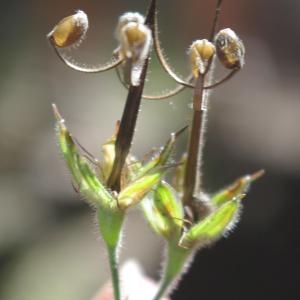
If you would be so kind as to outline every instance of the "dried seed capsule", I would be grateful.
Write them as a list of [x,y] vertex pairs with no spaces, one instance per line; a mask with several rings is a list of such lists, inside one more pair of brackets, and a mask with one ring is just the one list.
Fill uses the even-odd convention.
[[201,39],[203,40],[198,40],[194,41],[189,50],[190,64],[191,64],[192,72],[195,77],[198,77],[199,71],[201,75],[202,74],[205,73],[209,60],[212,58],[215,53],[216,50],[214,45],[206,39]]
[[88,20],[87,16],[84,12],[79,10],[76,14],[67,17],[61,20],[53,29],[48,35],[49,40],[57,47],[62,48],[71,46],[81,41],[85,36],[88,29]]
[[216,35],[215,39],[215,43],[218,57],[220,61],[225,67],[230,69],[239,68],[243,67],[244,64],[245,48],[241,39],[237,36],[235,32],[229,28],[227,28],[222,30]]

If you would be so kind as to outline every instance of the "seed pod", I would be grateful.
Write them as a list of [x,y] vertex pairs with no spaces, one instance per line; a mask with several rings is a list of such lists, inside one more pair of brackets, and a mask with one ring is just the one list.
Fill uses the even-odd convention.
[[88,29],[88,16],[82,11],[80,10],[75,14],[67,17],[61,20],[53,29],[48,35],[49,40],[53,43],[55,47],[63,48],[71,46],[81,41],[85,36]]
[[201,39],[203,40],[198,40],[194,41],[189,50],[190,63],[194,77],[198,77],[198,73],[203,74],[206,70],[207,65],[209,61],[213,56],[214,55],[216,50],[214,45],[206,39]]
[[234,31],[228,28],[222,30],[216,35],[215,39],[215,43],[218,57],[221,63],[227,68],[231,69],[238,68],[242,68],[244,64],[245,48],[243,43],[239,37],[238,37]]

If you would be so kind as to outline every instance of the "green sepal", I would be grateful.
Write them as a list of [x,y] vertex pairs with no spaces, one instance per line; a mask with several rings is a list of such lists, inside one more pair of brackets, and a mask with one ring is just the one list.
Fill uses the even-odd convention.
[[183,225],[184,212],[181,203],[177,198],[176,192],[174,190],[170,185],[162,181],[149,196],[141,204],[144,214],[148,222],[155,232],[169,240],[178,240],[181,233],[181,229]]
[[105,209],[104,207],[98,207],[97,212],[97,216],[99,229],[102,237],[105,242],[109,248],[113,248],[117,247],[118,243],[119,243],[121,231],[124,219],[124,215],[125,215],[123,211]]
[[164,170],[162,169],[156,172],[147,174],[139,178],[121,190],[118,196],[118,205],[120,209],[124,210],[136,204],[141,201],[162,178],[164,174]]
[[218,207],[229,201],[242,194],[245,194],[248,190],[252,182],[256,180],[261,177],[264,173],[264,169],[254,173],[253,174],[244,176],[238,179],[232,184],[226,188],[218,192],[214,195],[211,198],[211,202]]
[[178,137],[187,127],[185,127],[175,133],[171,133],[170,137],[160,152],[151,160],[139,169],[139,170],[136,175],[139,177],[140,176],[146,173],[155,168],[162,166],[166,166],[169,161],[171,155],[173,151]]
[[162,179],[167,169],[173,165],[167,165],[171,154],[174,149],[177,138],[179,134],[185,130],[184,128],[176,133],[172,133],[170,138],[162,149],[160,153],[154,158],[149,162],[143,166],[138,162],[134,162],[133,165],[135,167],[129,168],[132,172],[127,176],[132,179],[127,185],[123,187],[119,194],[118,199],[118,206],[123,210],[135,205],[141,201]]
[[97,176],[93,169],[92,169],[84,156],[80,155],[80,152],[74,140],[69,132],[66,127],[63,119],[59,113],[55,105],[53,105],[54,113],[57,120],[58,142],[65,161],[69,170],[70,170],[73,180],[77,190],[81,193],[90,204],[98,206],[100,205],[112,209],[117,209],[117,204],[116,200],[108,190],[104,186]]
[[179,242],[179,246],[185,248],[190,249],[197,246],[199,247],[204,246],[208,244],[213,241],[217,240],[223,234],[232,228],[232,226],[237,220],[238,213],[240,208],[240,200],[245,196],[242,195],[226,203],[217,209],[201,221],[193,226],[186,232],[182,236]]

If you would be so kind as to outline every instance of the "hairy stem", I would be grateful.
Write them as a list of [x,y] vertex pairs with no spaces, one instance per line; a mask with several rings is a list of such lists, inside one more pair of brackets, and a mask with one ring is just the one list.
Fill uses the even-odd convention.
[[178,246],[169,242],[167,250],[167,260],[162,281],[159,289],[156,295],[153,300],[160,300],[163,296],[167,295],[178,280],[180,275],[184,272],[187,266],[187,261],[191,255],[193,251],[178,247]]
[[114,292],[114,299],[117,300],[121,300],[120,286],[120,282],[118,268],[117,249],[117,247],[114,247],[108,246],[107,249],[108,250],[109,262],[111,272],[111,276],[112,284]]
[[115,211],[115,212],[103,209],[104,208],[98,208],[97,215],[98,219],[98,223],[100,232],[103,239],[106,244],[109,258],[109,262],[111,273],[113,287],[115,296],[115,300],[121,300],[120,291],[120,284],[118,270],[118,250],[120,239],[122,227],[124,219],[124,213],[119,211]]

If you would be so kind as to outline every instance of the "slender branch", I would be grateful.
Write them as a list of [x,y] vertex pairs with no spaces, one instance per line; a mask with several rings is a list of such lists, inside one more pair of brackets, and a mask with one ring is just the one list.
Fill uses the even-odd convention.
[[222,0],[217,0],[216,8],[215,11],[215,15],[214,17],[212,29],[210,35],[210,39],[208,39],[212,42],[216,33],[216,32],[218,25],[219,18],[221,10],[222,2]]
[[[176,95],[183,91],[186,87],[187,86],[181,85],[177,85],[176,87],[163,93],[156,95],[143,94],[142,97],[143,99],[152,100],[164,100],[171,97]],[[122,76],[118,67],[116,68],[115,68],[119,81],[120,81],[124,88],[129,89],[129,87],[125,82],[122,77]],[[191,82],[193,78],[193,76],[190,76],[189,81]]]
[[210,85],[204,87],[204,89],[212,89],[219,86],[220,85],[232,78],[240,69],[241,68],[237,68],[235,69],[234,69],[223,78],[216,82]]
[[164,93],[163,93],[156,95],[150,95],[144,94],[141,96],[145,99],[150,100],[164,100],[176,95],[183,91],[185,88],[186,90],[186,86],[182,85],[177,85],[174,89],[168,90]]
[[164,56],[162,49],[160,45],[158,34],[158,30],[157,13],[155,13],[154,20],[154,26],[152,32],[154,47],[155,51],[160,63],[169,76],[173,78],[177,83],[186,87],[193,87],[193,85],[189,83],[189,80],[190,76],[186,79],[184,80],[179,77],[172,69],[169,65],[167,61]]

